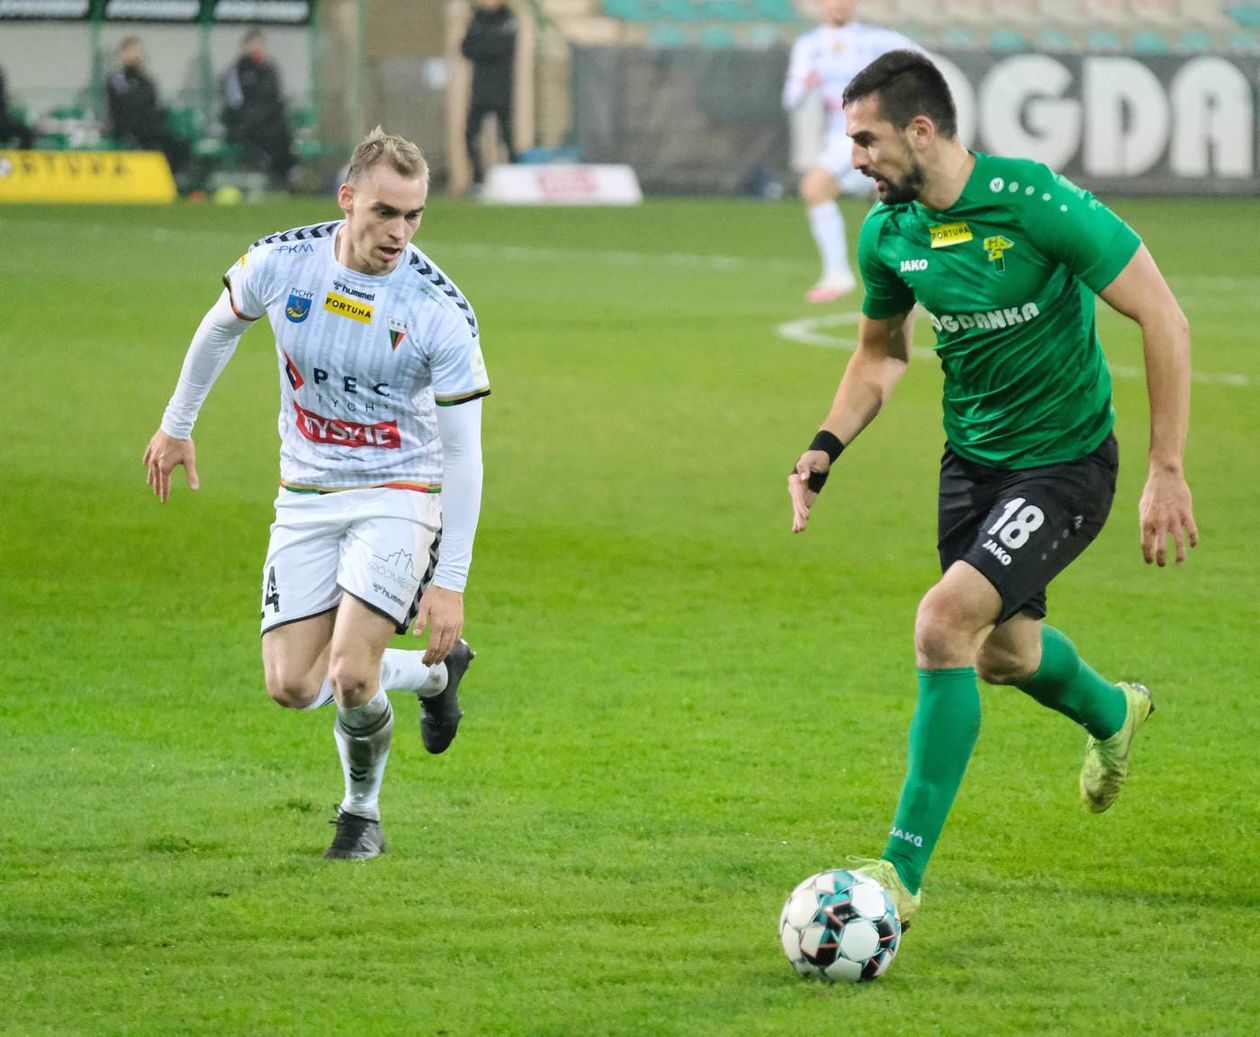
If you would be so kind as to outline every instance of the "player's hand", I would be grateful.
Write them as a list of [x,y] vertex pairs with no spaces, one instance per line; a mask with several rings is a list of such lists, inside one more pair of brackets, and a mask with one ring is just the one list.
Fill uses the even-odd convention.
[[192,439],[177,439],[168,435],[159,428],[147,446],[143,460],[147,473],[147,482],[161,502],[166,503],[170,494],[170,476],[174,468],[181,465],[185,467],[189,488],[194,491],[200,489],[195,464],[195,448]]
[[1162,568],[1167,564],[1167,537],[1171,536],[1175,544],[1175,563],[1180,566],[1185,560],[1187,543],[1192,548],[1198,544],[1198,531],[1193,517],[1191,494],[1183,474],[1162,469],[1151,469],[1139,505],[1142,551],[1145,562],[1149,564],[1153,561]]
[[825,473],[829,471],[830,461],[826,451],[810,450],[801,455],[796,464],[795,469],[788,477],[788,490],[793,510],[792,533],[800,533],[805,529],[811,509],[818,496],[817,492],[809,488],[808,480],[811,473]]
[[462,593],[431,584],[421,597],[413,632],[414,636],[421,636],[427,625],[429,629],[429,643],[422,659],[426,665],[434,665],[442,661],[454,646],[461,633],[464,619]]
[[806,76],[804,82],[805,89],[812,90],[818,87],[822,81],[822,77],[817,71],[811,70]]

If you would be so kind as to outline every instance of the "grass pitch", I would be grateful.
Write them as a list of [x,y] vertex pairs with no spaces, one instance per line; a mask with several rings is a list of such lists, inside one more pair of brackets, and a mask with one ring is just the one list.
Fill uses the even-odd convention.
[[433,759],[419,745],[416,702],[396,696],[398,724],[383,797],[389,855],[364,866],[322,861],[341,781],[327,713],[280,711],[263,693],[257,637],[258,582],[276,483],[276,369],[267,328],[251,330],[211,396],[196,430],[202,488],[160,507],[146,491],[140,456],[173,386],[188,339],[226,267],[258,235],[336,213],[329,202],[145,210],[8,208],[0,212],[4,293],[0,573],[4,825],[0,838],[0,1032],[7,1034],[923,1034],[1252,1034],[1260,1011],[1257,866],[1256,563],[1260,338],[1251,314],[1260,285],[1255,202],[1135,202],[1116,205],[1148,241],[1193,321],[1196,387],[1187,465],[1203,540],[1181,572],[1142,566],[1135,510],[1145,471],[1146,408],[1137,328],[1107,312],[1101,321],[1116,380],[1123,468],[1115,510],[1103,537],[1051,588],[1051,615],[1102,673],[1149,682],[1160,710],[1139,743],[1130,786],[1109,815],[1087,816],[1074,793],[1084,735],[1012,690],[985,689],[981,741],[926,883],[924,907],[888,976],[869,988],[827,988],[797,979],[777,947],[777,911],[803,876],[881,847],[903,775],[905,734],[915,695],[910,627],[917,598],[934,580],[935,475],[941,442],[938,365],[917,358],[888,410],[844,457],[803,537],[792,537],[783,477],[824,414],[845,359],[846,307],[818,311],[800,302],[816,263],[797,205],[663,200],[629,211],[498,210],[434,198],[419,241],[474,301],[495,390],[486,407],[487,490],[467,606],[467,635],[479,652],[463,693],[468,715],[454,749]]

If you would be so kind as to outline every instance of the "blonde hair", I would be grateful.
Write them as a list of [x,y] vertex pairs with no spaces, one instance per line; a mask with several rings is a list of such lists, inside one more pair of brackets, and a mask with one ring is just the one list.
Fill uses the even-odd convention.
[[423,179],[427,185],[429,177],[429,167],[419,147],[415,144],[399,136],[386,133],[379,124],[356,147],[351,158],[346,177],[347,182],[354,182],[370,168],[382,162],[387,162],[399,174],[410,179]]

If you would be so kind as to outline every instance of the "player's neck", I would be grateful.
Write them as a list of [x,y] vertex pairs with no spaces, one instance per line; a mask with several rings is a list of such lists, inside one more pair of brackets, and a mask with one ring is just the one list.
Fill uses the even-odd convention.
[[946,211],[958,202],[975,165],[975,156],[958,142],[952,142],[944,145],[939,159],[932,167],[929,176],[917,200],[926,207],[939,211]]

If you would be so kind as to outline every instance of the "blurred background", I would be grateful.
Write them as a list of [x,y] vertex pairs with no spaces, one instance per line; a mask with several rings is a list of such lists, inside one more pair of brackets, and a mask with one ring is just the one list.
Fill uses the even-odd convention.
[[[143,49],[142,69],[159,96],[166,136],[145,146],[166,151],[184,193],[228,183],[255,190],[324,191],[357,139],[378,122],[423,144],[439,189],[463,193],[472,179],[464,138],[469,109],[470,63],[460,52],[474,4],[459,0],[0,0],[0,61],[8,112],[0,147],[100,150],[128,146],[111,117],[110,80],[123,67],[122,42],[133,37]],[[870,0],[857,6],[858,19],[894,28],[929,49],[945,69],[958,98],[963,136],[982,150],[1039,158],[1088,186],[1134,193],[1254,194],[1257,190],[1256,113],[1260,63],[1260,1],[1234,0]],[[510,150],[490,128],[479,137],[486,161],[628,163],[647,194],[783,195],[817,152],[822,112],[808,105],[788,116],[779,103],[791,42],[820,18],[810,0],[507,0],[514,21]],[[261,48],[282,108],[287,139],[251,146],[232,124],[230,71],[252,48]]]

